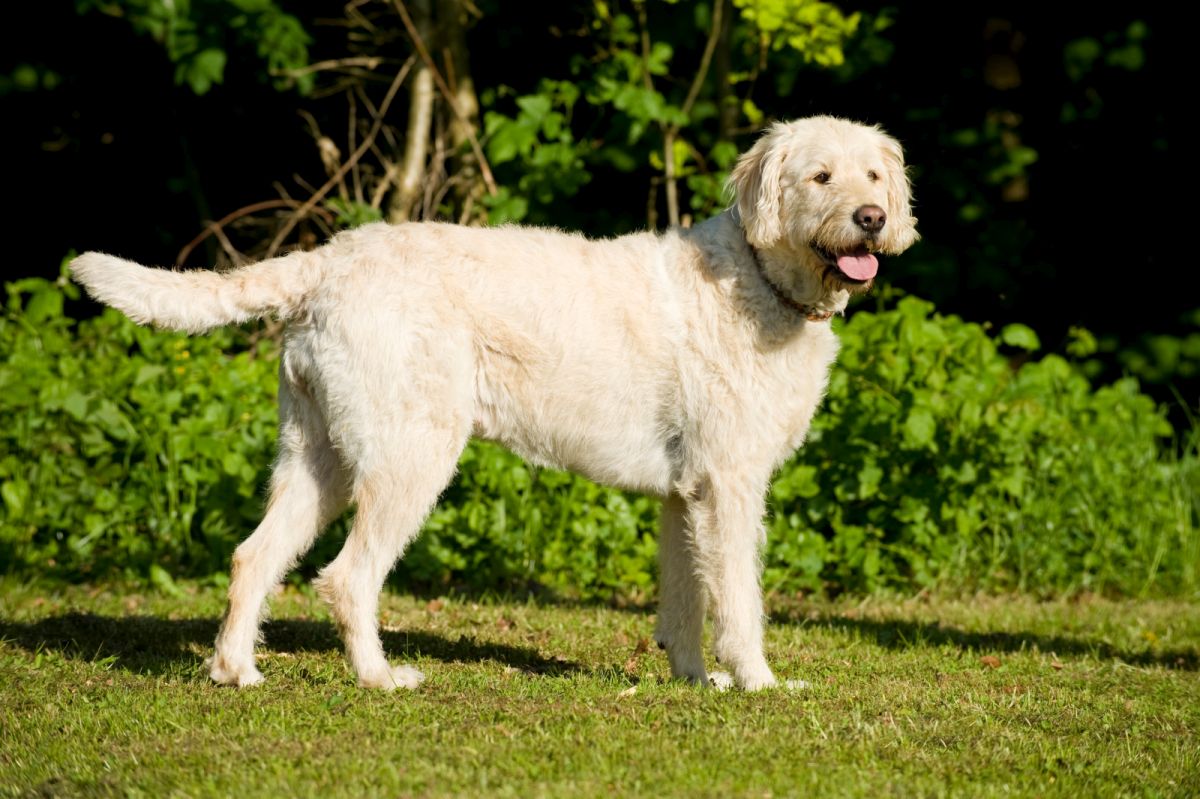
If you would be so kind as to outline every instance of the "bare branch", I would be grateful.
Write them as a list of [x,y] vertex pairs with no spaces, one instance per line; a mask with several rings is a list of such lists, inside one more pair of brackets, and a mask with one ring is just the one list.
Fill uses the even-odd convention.
[[[280,208],[298,208],[302,206],[301,202],[285,198],[264,201],[245,206],[234,211],[217,221],[208,223],[205,230],[199,234],[184,246],[177,255],[175,261],[176,265],[183,265],[193,250],[207,238],[222,228],[243,217],[265,210]],[[331,217],[325,209],[315,208],[313,212],[326,217],[331,221]]]
[[303,67],[283,70],[272,70],[270,74],[291,77],[301,77],[308,74],[320,71],[346,71],[353,67],[362,67],[368,70],[375,70],[387,60],[377,56],[354,56],[337,59],[332,59],[316,62]]
[[[725,0],[715,0],[713,10],[709,33],[699,66],[680,111],[682,116],[686,118],[691,112],[702,88],[711,64],[713,53],[721,34]],[[680,222],[677,181],[675,168],[674,145],[682,126],[677,123],[663,127],[663,144],[664,172],[669,226],[678,226]]]
[[[352,152],[355,147],[355,137],[358,123],[357,105],[354,92],[347,90],[346,95],[348,106],[347,135],[347,143]],[[356,166],[350,172],[354,192],[355,202],[363,203],[363,195],[360,169]],[[343,187],[343,197],[346,189]]]
[[400,172],[400,165],[392,162],[384,162],[385,171],[384,174],[374,189],[371,199],[370,204],[373,208],[380,209],[384,198],[388,190],[396,180]]
[[[429,64],[421,63],[415,67],[413,79],[410,85],[410,100],[402,168],[396,191],[389,202],[388,222],[397,223],[409,220],[417,199],[421,195],[426,176],[426,163],[430,133],[432,128],[435,93],[433,74]],[[420,13],[416,28],[420,37],[423,28],[425,34],[429,34],[432,26],[429,0],[414,0]]]
[[274,254],[301,218],[313,209],[358,161],[369,148],[383,124],[384,117],[403,81],[414,64],[414,59],[410,57],[395,76],[381,105],[370,130],[364,140],[333,177],[326,181],[319,190],[311,195],[280,229],[272,241],[267,253],[268,257]]
[[465,127],[473,151],[478,162],[481,174],[489,192],[493,196],[498,193],[498,188],[474,130],[467,122],[453,95],[429,53],[406,8],[403,0],[392,0],[419,54],[430,70],[437,85],[452,112]]
[[702,56],[701,62],[681,109],[684,116],[689,115],[697,99],[708,72],[716,44],[721,35],[723,11],[725,0],[714,0],[710,32]]
[[649,69],[649,64],[651,45],[649,34],[647,15],[644,0],[635,0],[634,4],[639,24],[642,67],[642,74],[644,86],[647,90],[653,91],[653,84]]
[[209,228],[217,239],[225,253],[229,257],[233,267],[241,266],[245,261],[244,255],[233,246],[221,227],[210,223]]
[[674,149],[678,128],[670,125],[664,132],[663,139],[664,176],[668,218],[668,226],[675,227],[680,224],[680,218]]

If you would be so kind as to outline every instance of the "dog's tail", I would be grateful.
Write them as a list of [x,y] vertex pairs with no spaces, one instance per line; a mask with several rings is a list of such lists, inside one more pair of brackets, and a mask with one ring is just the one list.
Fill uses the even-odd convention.
[[226,272],[206,270],[175,271],[148,267],[110,255],[89,252],[74,258],[70,267],[74,279],[85,287],[94,299],[118,309],[136,322],[194,333],[262,317],[273,313],[283,318],[293,316],[303,308],[307,297],[322,279],[321,258],[313,253],[297,252]]

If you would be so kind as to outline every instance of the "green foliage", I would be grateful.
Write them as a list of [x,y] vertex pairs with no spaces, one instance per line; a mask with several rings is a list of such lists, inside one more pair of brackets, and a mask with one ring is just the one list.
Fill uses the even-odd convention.
[[[1123,368],[1143,381],[1155,383],[1168,383],[1193,381],[1200,376],[1200,309],[1195,309],[1179,318],[1174,334],[1153,333],[1141,335],[1135,342],[1116,351],[1116,356]],[[1117,342],[1109,338],[1098,348],[1108,354],[1117,349]]]
[[593,59],[574,58],[572,72],[587,81],[586,98],[590,105],[611,108],[622,116],[626,143],[633,144],[656,127],[664,124],[683,125],[689,121],[678,104],[670,102],[654,85],[654,79],[669,75],[674,52],[673,45],[664,41],[642,41],[640,24],[631,14],[611,12],[605,3],[597,3],[594,27],[598,32],[597,53]]
[[1090,36],[1071,40],[1064,46],[1063,57],[1065,72],[1070,79],[1077,83],[1085,80],[1091,73],[1102,65],[1112,68],[1130,71],[1137,71],[1143,68],[1146,58],[1145,45],[1150,29],[1142,20],[1133,20],[1124,31],[1109,32],[1100,39]]
[[336,223],[339,228],[347,229],[382,220],[383,216],[382,210],[364,202],[345,200],[339,197],[334,197],[326,200],[324,204],[326,208],[334,213]]
[[1149,335],[1142,338],[1136,345],[1122,349],[1117,355],[1124,368],[1141,379],[1152,382],[1165,382],[1177,379],[1193,379],[1200,376],[1200,331],[1181,336],[1161,335]]
[[312,89],[312,75],[291,78],[289,72],[306,66],[311,38],[297,18],[284,12],[273,0],[75,0],[78,13],[95,11],[126,19],[136,32],[149,36],[163,45],[171,62],[175,64],[175,82],[188,85],[195,94],[201,95],[223,82],[230,48],[253,48],[280,90],[296,86],[304,94]]
[[1003,344],[1032,352],[1040,348],[1040,342],[1035,332],[1026,325],[1013,323],[1006,326],[1000,331],[1000,339]]
[[474,442],[460,460],[460,473],[426,524],[426,531],[401,564],[401,572],[420,583],[468,585],[478,589],[541,586],[566,596],[644,595],[651,585],[656,553],[657,501],[605,488],[564,472],[532,468],[512,454],[494,445]]
[[[862,590],[888,586],[929,586],[968,579],[984,587],[1035,590],[1195,591],[1200,538],[1196,528],[1200,479],[1194,430],[1185,456],[1175,457],[1158,444],[1172,433],[1161,413],[1130,378],[1096,390],[1066,361],[1054,354],[1014,369],[982,326],[931,314],[932,305],[907,297],[892,312],[856,314],[842,330],[843,352],[833,374],[825,409],[817,416],[807,445],[776,483],[768,559],[770,585],[819,587],[825,581]],[[1000,342],[1023,349],[1036,348],[1036,335],[1019,325],[1001,330]]]
[[[735,142],[711,133],[718,102],[730,103],[754,127],[767,119],[750,96],[763,46],[788,52],[798,64],[785,72],[846,65],[845,47],[860,29],[860,14],[844,15],[831,4],[809,0],[738,0],[739,13],[732,22],[732,51],[747,67],[725,77],[726,85],[719,85],[711,64],[698,74],[702,44],[712,31],[713,11],[710,3],[653,3],[611,4],[599,0],[591,5],[590,31],[585,40],[592,51],[574,54],[570,59],[571,81],[542,80],[535,92],[516,98],[517,113],[501,110],[512,90],[504,87],[481,94],[488,159],[496,169],[500,192],[485,199],[491,223],[524,220],[562,224],[561,200],[575,195],[597,169],[633,172],[650,168],[654,187],[666,179],[669,158],[675,177],[686,188],[683,201],[699,219],[724,208],[723,185],[738,153]],[[868,62],[890,53],[880,35],[891,21],[884,13],[865,24],[861,39]],[[654,23],[659,15],[671,15],[672,25],[664,29]],[[733,95],[738,87],[746,90],[743,99]],[[665,153],[669,133],[671,154]],[[699,79],[694,96],[691,82]],[[586,113],[574,113],[577,103]]]
[[[589,148],[574,139],[570,126],[571,115],[580,92],[571,82],[542,80],[537,93],[515,97],[516,116],[509,116],[491,109],[484,116],[487,155],[490,163],[506,184],[497,196],[485,197],[491,224],[521,221],[529,213],[529,198],[548,207],[555,199],[573,196],[590,178],[582,157]],[[497,96],[508,91],[488,93],[484,101],[491,105]]]
[[1144,384],[1170,386],[1173,399],[1184,407],[1176,409],[1186,414],[1189,410],[1179,388],[1192,385],[1200,375],[1200,308],[1182,315],[1169,326],[1172,332],[1144,332],[1131,341],[1123,341],[1112,335],[1098,338],[1089,331],[1074,326],[1068,332],[1069,340],[1066,346],[1068,353],[1079,359],[1084,373],[1092,377],[1112,371],[1115,363],[1124,374],[1132,375]]
[[[841,328],[842,352],[807,445],[780,471],[771,491],[765,585],[778,591],[946,586],[1040,592],[1195,593],[1198,583],[1200,470],[1195,429],[1186,447],[1173,454],[1165,418],[1131,378],[1094,390],[1071,363],[1053,354],[1015,367],[1040,345],[1032,329],[1010,324],[993,338],[983,326],[933,314],[927,302],[905,297],[891,310],[857,313]],[[76,324],[63,311],[78,292],[69,282],[30,279],[8,284],[0,336],[0,570],[88,577],[125,572],[170,589],[172,574],[215,575],[225,570],[232,549],[257,521],[274,441],[276,372],[274,346],[232,331],[191,338],[139,328],[114,311]],[[463,455],[459,474],[398,571],[407,584],[464,585],[479,589],[540,586],[560,595],[590,597],[646,593],[655,570],[657,502],[552,470],[534,469],[496,446],[473,443]]]
[[734,5],[739,8],[743,17],[753,23],[773,49],[790,48],[801,54],[805,61],[828,67],[839,66],[845,62],[844,45],[857,31],[862,16],[858,13],[844,15],[835,5],[817,0],[734,0]]
[[16,92],[52,91],[60,85],[62,77],[57,71],[41,66],[36,66],[26,63],[19,63],[9,73],[0,73],[0,97]]
[[225,354],[242,336],[228,331],[194,338],[139,328],[113,310],[78,325],[63,315],[64,299],[75,299],[79,293],[64,277],[55,283],[33,278],[7,284],[7,307],[0,328],[0,479],[0,562],[9,570],[33,569],[80,577],[115,572],[152,576],[154,567],[205,574],[225,569],[230,550],[260,516],[259,487],[264,483],[275,432],[276,412],[265,400],[275,391],[277,366],[266,343],[231,356]]
[[736,146],[729,142],[717,142],[713,147],[706,161],[708,168],[703,168],[691,158],[681,163],[677,166],[677,173],[686,180],[686,184],[691,192],[690,205],[699,217],[709,216],[715,211],[729,204],[731,198],[726,195],[726,178],[736,162],[739,153]]

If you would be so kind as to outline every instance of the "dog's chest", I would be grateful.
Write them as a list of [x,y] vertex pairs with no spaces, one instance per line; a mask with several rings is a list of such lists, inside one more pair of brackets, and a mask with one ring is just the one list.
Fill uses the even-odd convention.
[[758,390],[746,399],[752,414],[776,424],[763,424],[762,434],[772,440],[763,442],[764,450],[773,451],[772,468],[791,455],[804,441],[813,418],[825,394],[831,368],[838,350],[838,341],[827,323],[809,323],[806,330],[792,344],[765,357],[758,370]]

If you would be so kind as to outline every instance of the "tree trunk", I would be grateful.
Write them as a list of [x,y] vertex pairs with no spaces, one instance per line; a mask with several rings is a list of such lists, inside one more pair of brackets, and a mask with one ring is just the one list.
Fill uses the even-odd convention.
[[676,139],[676,128],[670,127],[664,134],[663,154],[664,162],[664,178],[666,194],[668,221],[669,226],[677,228],[680,224],[680,215],[676,177],[674,146]]
[[[410,85],[410,102],[404,156],[396,189],[390,198],[388,210],[388,222],[397,223],[411,219],[425,188],[426,170],[435,96],[434,76],[425,61],[417,61]],[[419,35],[427,45],[432,42],[434,32],[430,0],[410,0],[408,6]]]
[[441,0],[438,7],[439,19],[443,36],[447,84],[460,114],[450,116],[449,127],[452,149],[451,163],[453,173],[461,178],[455,189],[462,222],[469,223],[477,221],[483,208],[479,201],[485,188],[470,144],[473,136],[479,137],[479,103],[471,72],[466,33],[471,24],[468,0]]
[[[736,128],[739,116],[736,94],[731,91],[730,79],[732,54],[732,35],[735,13],[724,13],[714,55],[714,67],[716,87],[718,139],[722,141],[732,140],[732,132]],[[727,0],[716,0],[721,4]]]
[[466,33],[469,21],[467,5],[463,0],[442,0],[439,4],[439,21],[442,25],[448,83],[462,118],[452,117],[450,125],[451,140],[457,151],[468,148],[470,136],[468,126],[477,132],[479,105],[470,68],[470,61],[466,38]]

